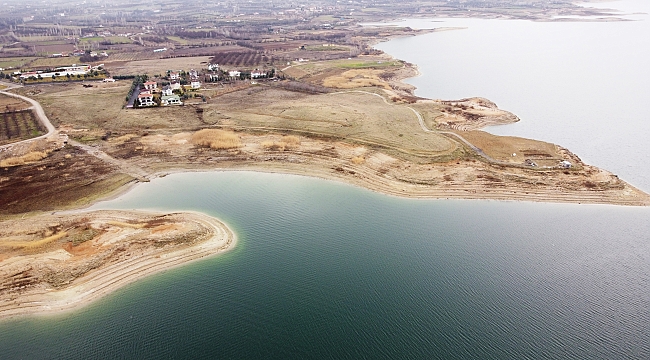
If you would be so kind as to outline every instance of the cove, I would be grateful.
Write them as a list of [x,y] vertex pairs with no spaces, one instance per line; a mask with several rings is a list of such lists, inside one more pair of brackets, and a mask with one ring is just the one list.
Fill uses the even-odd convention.
[[177,173],[139,185],[119,198],[94,205],[94,209],[198,210],[223,219],[237,234],[239,242],[235,251],[141,280],[79,311],[50,318],[26,318],[0,323],[0,350],[5,358],[326,358],[586,358],[641,358],[650,356],[648,323],[650,258],[648,209],[607,206],[562,205],[513,202],[416,200],[391,197],[335,182],[297,176],[248,172]]

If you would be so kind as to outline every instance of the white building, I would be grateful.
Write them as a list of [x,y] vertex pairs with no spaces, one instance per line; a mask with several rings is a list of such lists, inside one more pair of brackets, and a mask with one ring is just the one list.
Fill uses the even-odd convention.
[[229,71],[229,76],[232,78],[239,78],[241,74],[241,72],[239,71]]
[[157,89],[157,83],[154,81],[148,81],[143,84],[145,89],[149,90],[153,90]]
[[161,93],[162,96],[171,96],[173,93],[173,91],[170,85],[167,85],[162,88]]
[[161,105],[164,106],[179,105],[183,105],[178,95],[173,95],[169,96],[162,96],[161,99]]
[[153,95],[149,93],[140,93],[138,96],[138,101],[140,106],[143,107],[153,106],[156,104],[153,100]]
[[201,86],[201,82],[197,80],[192,80],[190,84],[192,90],[193,89],[199,89]]

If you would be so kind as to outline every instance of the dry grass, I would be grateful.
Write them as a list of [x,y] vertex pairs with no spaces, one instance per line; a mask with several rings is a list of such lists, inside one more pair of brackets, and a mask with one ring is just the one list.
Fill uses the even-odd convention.
[[117,144],[122,144],[127,141],[131,140],[133,138],[139,136],[135,134],[126,134],[109,140],[112,141],[110,142]]
[[131,75],[136,74],[161,75],[165,75],[167,70],[179,70],[183,69],[187,71],[190,69],[199,69],[207,67],[207,63],[211,60],[211,57],[203,56],[198,57],[188,57],[164,59],[138,60],[126,63],[106,64],[106,68],[114,75]]
[[275,151],[284,151],[290,149],[294,149],[298,147],[301,142],[299,137],[290,135],[288,136],[284,136],[281,141],[265,141],[261,143],[262,147],[266,150]]
[[0,95],[0,112],[22,110],[27,108],[32,105],[19,99],[4,95]]
[[363,164],[365,162],[365,158],[362,156],[356,156],[351,159],[351,162],[358,165]]
[[17,248],[26,248],[31,249],[35,248],[40,247],[49,243],[53,242],[66,236],[68,232],[60,232],[60,233],[53,235],[47,237],[37,241],[4,241],[0,242],[0,246],[6,247]]
[[265,141],[261,143],[262,147],[266,150],[273,151],[283,151],[287,148],[287,144],[285,142]]
[[289,136],[285,136],[282,138],[282,142],[286,143],[289,146],[299,146],[301,143],[301,141],[299,137],[298,136],[288,135]]
[[[219,122],[225,125],[235,125],[241,127],[250,127],[288,130],[337,136],[352,141],[367,141],[373,143],[392,146],[409,151],[416,151],[425,155],[447,155],[456,149],[456,145],[441,135],[423,132],[413,111],[403,106],[385,103],[382,97],[371,94],[350,92],[346,93],[318,95],[310,95],[266,87],[254,96],[247,96],[244,92],[227,94],[211,99],[206,106],[203,115],[206,122]],[[290,139],[277,137],[265,140],[290,143]]]
[[332,88],[345,89],[368,87],[379,87],[387,89],[390,89],[389,85],[378,76],[384,72],[380,70],[368,69],[355,69],[353,70],[349,70],[344,72],[340,75],[331,76],[323,80],[323,86]]
[[70,66],[73,64],[79,64],[80,62],[79,57],[62,57],[58,58],[40,58],[33,61],[29,66],[36,67],[49,67],[66,66]]
[[558,154],[556,146],[553,144],[540,141],[516,137],[504,136],[496,136],[483,131],[467,131],[458,133],[471,143],[480,148],[488,155],[498,160],[521,163],[527,158],[539,158],[541,154],[544,158],[560,160],[562,157]]
[[242,146],[240,138],[235,134],[233,132],[215,129],[204,129],[198,131],[191,136],[191,143],[202,146],[207,146],[213,149],[231,149],[238,148]]
[[0,161],[0,167],[9,167],[22,165],[39,161],[47,157],[48,153],[44,151],[33,151],[21,156],[8,158]]

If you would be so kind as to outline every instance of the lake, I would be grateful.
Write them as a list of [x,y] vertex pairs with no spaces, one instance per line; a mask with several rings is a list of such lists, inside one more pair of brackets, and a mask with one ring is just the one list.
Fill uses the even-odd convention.
[[[238,245],[233,251],[138,281],[78,311],[46,318],[21,318],[0,323],[0,352],[2,359],[37,358],[177,358],[424,359],[650,359],[650,209],[617,206],[457,200],[416,200],[391,197],[340,183],[289,175],[243,172],[176,173],[141,184],[119,198],[96,204],[92,209],[149,209],[167,211],[196,210],[221,218],[238,234]],[[631,51],[633,39],[648,21],[616,23],[543,23],[466,19],[438,20],[470,28],[390,41],[377,46],[399,58],[418,64],[423,75],[408,81],[419,87],[418,94],[433,98],[486,97],[523,118],[521,123],[489,130],[522,135],[562,144],[592,163],[612,170],[624,179],[646,190],[650,189],[649,172],[637,163],[646,159],[641,141],[649,133],[641,106],[647,103],[647,90],[637,84],[648,64],[647,44],[639,43],[642,51],[609,56],[609,50]],[[573,48],[581,44],[595,56],[587,58]],[[546,67],[543,60],[563,53],[567,55]],[[408,20],[408,25],[432,24],[431,20]],[[602,57],[612,65],[600,69]],[[610,119],[613,108],[619,108],[618,117]]]

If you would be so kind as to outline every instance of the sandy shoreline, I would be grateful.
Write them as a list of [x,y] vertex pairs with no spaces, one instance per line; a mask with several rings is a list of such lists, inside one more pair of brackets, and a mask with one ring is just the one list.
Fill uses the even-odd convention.
[[[94,269],[76,279],[69,285],[61,289],[45,288],[37,286],[22,292],[11,294],[4,293],[0,298],[0,319],[5,319],[28,315],[53,315],[78,309],[113,292],[118,289],[149,275],[162,272],[194,261],[225,252],[233,248],[236,243],[236,236],[226,225],[217,219],[198,212],[173,213],[182,216],[189,221],[193,221],[210,230],[213,234],[209,239],[190,246],[170,251],[155,251],[147,252]],[[125,214],[143,216],[161,216],[161,213],[137,211],[112,211],[113,214]],[[86,215],[88,212],[78,210],[67,212],[62,215]]]

